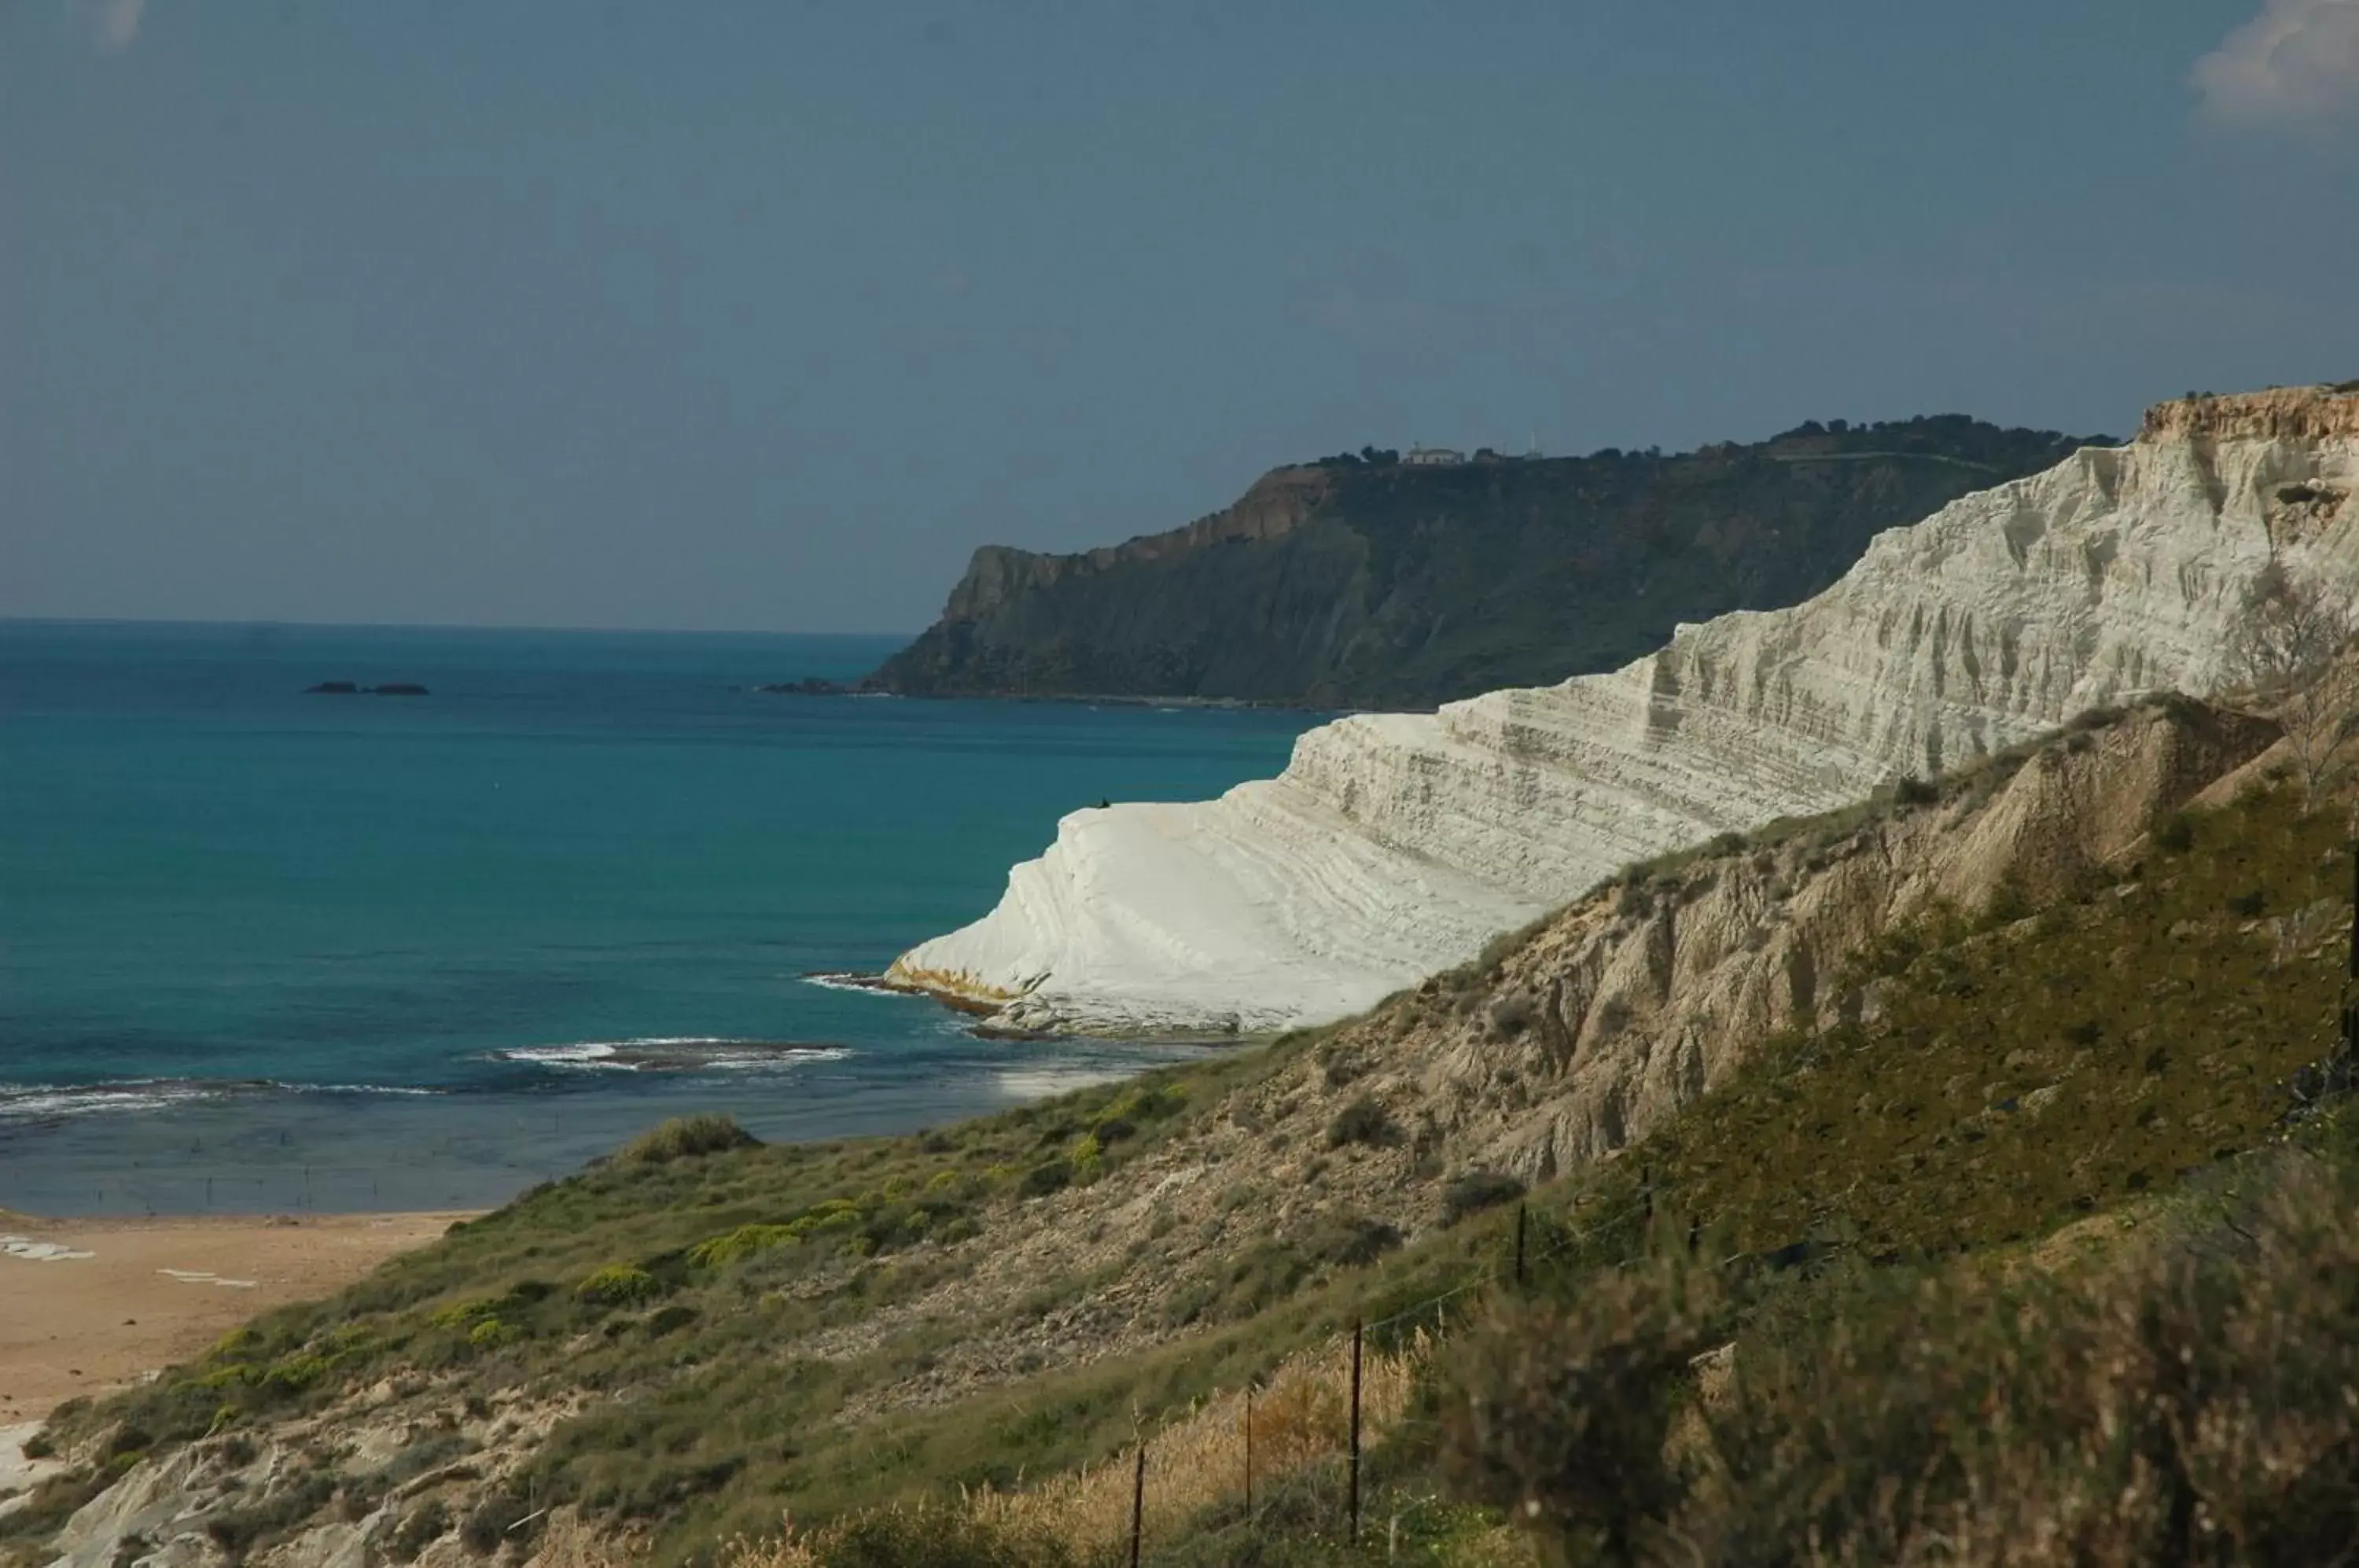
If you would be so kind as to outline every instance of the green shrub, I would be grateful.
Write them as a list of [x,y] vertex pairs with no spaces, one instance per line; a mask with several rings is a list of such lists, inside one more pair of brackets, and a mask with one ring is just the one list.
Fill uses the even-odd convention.
[[498,1302],[495,1299],[483,1298],[451,1303],[430,1313],[428,1321],[432,1327],[463,1334],[481,1320],[495,1315]]
[[758,1142],[729,1116],[716,1114],[702,1114],[669,1118],[625,1146],[623,1159],[641,1164],[659,1164],[756,1146]]
[[1518,989],[1506,994],[1493,1000],[1488,1010],[1489,1020],[1494,1030],[1503,1037],[1512,1039],[1523,1033],[1538,1018],[1539,1008],[1537,1001],[1528,992]]
[[322,1382],[333,1368],[331,1357],[306,1352],[280,1358],[263,1371],[257,1384],[266,1393],[294,1394],[309,1390]]
[[1665,1447],[1679,1408],[1675,1397],[1695,1357],[1718,1341],[1725,1316],[1717,1279],[1710,1270],[1670,1259],[1629,1271],[1607,1271],[1589,1282],[1574,1303],[1508,1303],[1445,1353],[1441,1381],[1446,1469],[1466,1494],[1564,1539],[1615,1563],[1628,1561],[1640,1536],[1668,1519],[1685,1494],[1678,1466],[1666,1462]]
[[647,1333],[652,1337],[661,1337],[685,1329],[696,1322],[701,1315],[696,1309],[684,1303],[672,1303],[659,1309],[649,1316],[646,1323]]
[[1350,1145],[1382,1146],[1397,1140],[1398,1129],[1385,1106],[1371,1096],[1362,1095],[1353,1100],[1338,1112],[1328,1127],[1326,1139],[1329,1149],[1338,1149]]
[[1681,1561],[1730,1563],[2304,1563],[2336,1560],[2359,1530],[2350,1459],[2359,1446],[2359,1193],[2350,1157],[2278,1153],[2181,1211],[2180,1231],[2158,1246],[2130,1243],[2062,1278],[1964,1257],[1933,1269],[1831,1264],[1823,1274],[1736,1278],[1678,1250],[1564,1281],[1561,1299],[1506,1303],[1441,1354],[1435,1380],[1444,1434],[1439,1465],[1461,1496],[1495,1507],[1536,1530],[1549,1562],[1640,1563],[1677,1541]]
[[801,1241],[806,1232],[792,1225],[754,1224],[741,1226],[697,1244],[687,1250],[688,1262],[700,1269],[719,1269],[729,1268],[758,1254]]
[[496,1317],[486,1317],[476,1322],[468,1329],[467,1341],[472,1347],[478,1349],[491,1349],[512,1344],[523,1337],[523,1330]]
[[1166,1117],[1185,1107],[1187,1097],[1185,1089],[1178,1084],[1151,1083],[1126,1089],[1095,1114],[1092,1125],[1100,1127],[1118,1120],[1136,1126]]
[[1073,1175],[1071,1164],[1067,1160],[1058,1159],[1041,1162],[1026,1171],[1018,1185],[1018,1192],[1026,1197],[1045,1196],[1062,1190],[1072,1182]]
[[249,1553],[283,1537],[329,1503],[335,1494],[336,1484],[332,1475],[316,1472],[287,1481],[255,1503],[241,1508],[217,1508],[204,1519],[203,1532],[232,1562],[242,1562]]
[[1460,1175],[1445,1188],[1441,1201],[1445,1224],[1455,1224],[1474,1214],[1524,1197],[1526,1185],[1512,1175],[1485,1171],[1472,1171]]
[[1359,1052],[1345,1048],[1336,1041],[1329,1040],[1319,1049],[1318,1058],[1321,1065],[1322,1080],[1328,1089],[1340,1090],[1361,1077],[1366,1070],[1366,1062]]
[[1301,1251],[1318,1261],[1344,1268],[1363,1268],[1402,1245],[1401,1233],[1391,1225],[1370,1218],[1348,1215],[1325,1218],[1304,1237]]
[[647,1270],[633,1265],[618,1263],[601,1268],[582,1280],[574,1291],[578,1297],[602,1305],[613,1307],[635,1305],[652,1299],[661,1293],[661,1286]]

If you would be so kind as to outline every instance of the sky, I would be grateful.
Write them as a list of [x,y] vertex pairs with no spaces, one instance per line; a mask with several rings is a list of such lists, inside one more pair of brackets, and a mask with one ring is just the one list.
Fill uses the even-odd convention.
[[978,543],[1070,550],[1178,525],[1223,506],[1268,466],[1364,444],[1538,445],[1550,453],[1757,438],[1807,419],[1961,411],[2012,424],[2125,435],[2159,397],[2359,376],[2359,0],[1892,0],[1210,1],[700,0],[0,0],[0,615],[890,632],[927,623]]

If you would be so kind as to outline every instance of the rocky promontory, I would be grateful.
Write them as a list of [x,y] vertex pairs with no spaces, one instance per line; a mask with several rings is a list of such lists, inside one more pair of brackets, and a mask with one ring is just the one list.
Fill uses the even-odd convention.
[[978,550],[935,625],[871,677],[871,688],[905,694],[1187,698],[1334,706],[1418,708],[1489,690],[1614,668],[1659,645],[1683,622],[1792,604],[1830,584],[1881,530],[1921,518],[1966,493],[2049,467],[2085,442],[2050,431],[2005,430],[1955,415],[1868,425],[1808,423],[1761,443],[1721,443],[1685,454],[1608,451],[1580,458],[1518,458],[1482,452],[1460,461],[1414,462],[1374,450],[1270,471],[1232,506],[1181,528],[1076,554],[1045,554],[991,545]]

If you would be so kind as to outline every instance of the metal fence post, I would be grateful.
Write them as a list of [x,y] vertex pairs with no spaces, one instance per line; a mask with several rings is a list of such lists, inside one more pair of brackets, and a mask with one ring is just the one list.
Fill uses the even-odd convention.
[[1245,1389],[1244,1434],[1245,1486],[1245,1508],[1246,1522],[1250,1525],[1253,1515],[1254,1457],[1253,1453],[1253,1383],[1248,1379]]
[[1519,1201],[1516,1214],[1515,1239],[1514,1280],[1518,1289],[1525,1285],[1527,1278],[1527,1203]]
[[1348,1543],[1357,1543],[1361,1509],[1362,1379],[1364,1323],[1355,1319],[1353,1341],[1350,1426],[1349,1514]]
[[[2354,1087],[2355,1079],[2359,1079],[2359,1002],[2354,1002],[2354,996],[2359,996],[2359,836],[2352,843],[2354,906],[2345,979],[2342,989],[2338,1043],[2332,1060],[2323,1074],[2318,1092],[2321,1098],[2339,1094]],[[2359,824],[2359,815],[2354,815],[2354,822]]]
[[1144,1485],[1147,1454],[1146,1441],[1142,1437],[1136,1456],[1129,1561],[1132,1568],[1139,1568],[1142,1552]]

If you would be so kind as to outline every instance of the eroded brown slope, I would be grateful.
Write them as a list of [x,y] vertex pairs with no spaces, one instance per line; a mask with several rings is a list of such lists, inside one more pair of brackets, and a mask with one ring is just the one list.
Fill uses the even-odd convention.
[[[1235,1090],[1150,1154],[1093,1184],[1022,1206],[974,1247],[972,1272],[812,1347],[823,1355],[875,1346],[906,1323],[1020,1300],[1048,1279],[1085,1274],[1099,1282],[1084,1299],[962,1344],[918,1379],[874,1396],[870,1408],[943,1399],[1004,1378],[1045,1352],[1052,1365],[1083,1361],[1153,1344],[1233,1299],[1239,1255],[1264,1244],[1320,1253],[1356,1226],[1411,1236],[1435,1224],[1450,1180],[1483,1169],[1540,1181],[1609,1157],[1666,1123],[1784,1029],[1855,1018],[1875,992],[1856,961],[1888,933],[1944,909],[1983,909],[1999,892],[2036,906],[2120,860],[2157,818],[2230,779],[2277,739],[2269,721],[2176,699],[2145,707],[1954,780],[1938,803],[1886,805],[1692,860],[1581,899],[1514,942],[1498,961],[1437,978],[1282,1055],[1266,1078]],[[1380,1106],[1388,1130],[1375,1142],[1332,1143],[1340,1115],[1357,1101]]]

